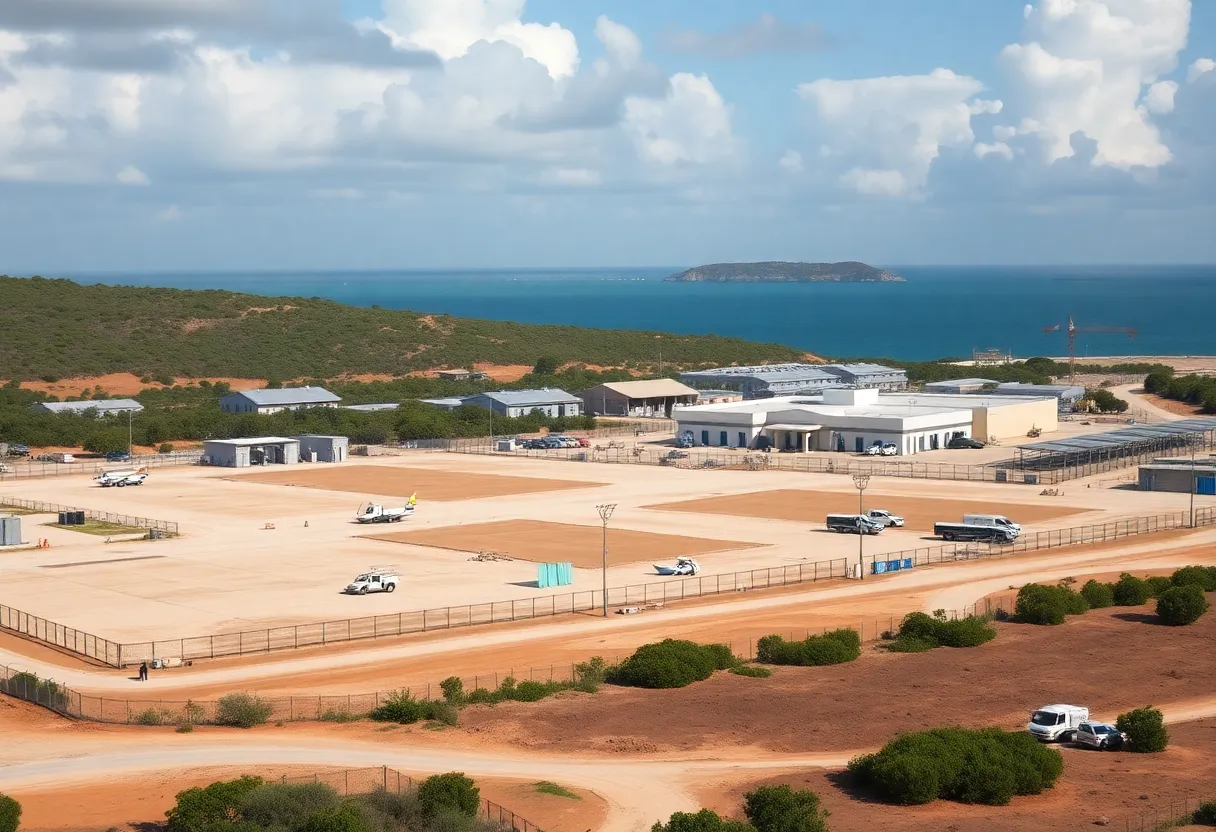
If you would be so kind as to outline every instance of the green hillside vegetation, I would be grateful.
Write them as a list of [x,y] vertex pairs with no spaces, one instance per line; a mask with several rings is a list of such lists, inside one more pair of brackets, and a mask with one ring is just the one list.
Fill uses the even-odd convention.
[[1216,377],[1192,374],[1176,377],[1168,367],[1151,373],[1146,377],[1144,387],[1146,392],[1155,394],[1161,397],[1199,406],[1201,414],[1216,414]]
[[566,361],[616,367],[656,365],[661,350],[664,362],[684,366],[797,360],[801,353],[793,348],[713,336],[690,336],[645,332],[530,325],[348,306],[317,298],[266,297],[222,291],[88,285],[57,279],[0,277],[0,367],[7,377],[28,380],[46,377],[81,377],[122,371],[154,377],[332,378],[345,374],[376,373],[402,375],[410,371],[481,363],[533,365],[544,354]]

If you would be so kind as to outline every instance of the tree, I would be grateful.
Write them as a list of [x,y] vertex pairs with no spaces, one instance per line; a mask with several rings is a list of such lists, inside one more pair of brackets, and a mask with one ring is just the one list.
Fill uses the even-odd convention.
[[178,793],[175,806],[166,812],[168,832],[210,832],[211,825],[226,821],[241,821],[240,809],[246,796],[264,784],[260,777],[244,776],[238,779],[213,783],[205,787],[195,787]]
[[1145,707],[1119,715],[1116,721],[1116,729],[1127,735],[1128,740],[1127,744],[1130,751],[1140,753],[1154,753],[1164,751],[1168,744],[1169,736],[1163,722],[1163,715],[1160,710],[1150,707]]
[[1100,412],[1109,413],[1124,413],[1128,408],[1128,402],[1117,397],[1107,389],[1101,388],[1087,389],[1085,396],[1094,403],[1094,407]]
[[744,822],[721,818],[717,813],[707,809],[703,809],[696,813],[677,812],[670,817],[667,823],[656,822],[651,828],[651,832],[756,832],[756,828]]
[[1201,587],[1191,584],[1172,587],[1161,594],[1156,605],[1156,614],[1163,624],[1174,626],[1184,626],[1195,622],[1207,611],[1210,606]]
[[826,819],[829,813],[821,809],[818,795],[808,790],[794,790],[788,785],[760,787],[744,796],[744,814],[758,832],[827,832]]
[[452,772],[429,777],[418,787],[418,800],[423,813],[427,817],[433,817],[442,810],[454,810],[469,817],[476,817],[480,804],[480,791],[473,781],[461,772]]
[[16,800],[0,792],[0,832],[17,832],[22,811],[21,805]]
[[559,364],[558,360],[551,356],[542,356],[537,359],[532,371],[533,376],[551,376],[556,374],[558,370]]
[[90,434],[83,444],[84,450],[93,453],[106,454],[119,451],[125,451],[129,448],[128,439],[128,433],[126,428],[112,427],[103,427]]

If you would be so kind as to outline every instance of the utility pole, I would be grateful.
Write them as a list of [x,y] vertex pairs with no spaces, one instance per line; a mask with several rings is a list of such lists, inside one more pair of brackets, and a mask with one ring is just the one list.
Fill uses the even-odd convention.
[[616,504],[601,504],[596,507],[602,522],[602,580],[603,602],[603,617],[607,618],[608,596],[606,572],[607,554],[607,534],[608,522],[616,508]]
[[1195,527],[1195,517],[1194,498],[1197,487],[1196,455],[1195,450],[1194,437],[1192,437],[1192,446],[1190,476],[1190,493],[1189,524],[1192,529]]
[[133,434],[133,411],[128,410],[128,454],[129,462],[133,457],[133,444],[132,440]]
[[859,518],[858,522],[859,558],[859,579],[864,580],[864,561],[863,544],[865,533],[862,525],[861,516],[864,515],[863,496],[864,491],[868,486],[870,478],[870,474],[855,474],[851,476],[859,493]]

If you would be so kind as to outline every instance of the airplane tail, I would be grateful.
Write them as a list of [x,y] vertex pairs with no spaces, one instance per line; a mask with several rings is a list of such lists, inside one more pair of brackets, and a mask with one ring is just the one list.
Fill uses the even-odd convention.
[[412,507],[416,505],[416,493],[412,494],[408,501],[408,505]]

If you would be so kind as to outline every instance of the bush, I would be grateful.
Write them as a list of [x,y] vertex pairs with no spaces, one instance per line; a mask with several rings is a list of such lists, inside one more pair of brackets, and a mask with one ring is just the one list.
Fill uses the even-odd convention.
[[450,703],[442,701],[430,701],[428,704],[428,711],[427,718],[445,725],[454,726],[458,724],[459,718],[459,712],[456,706]]
[[297,828],[302,832],[372,832],[371,826],[365,817],[358,804],[354,802],[348,802],[340,805],[322,809],[309,817],[303,825]]
[[1156,614],[1162,623],[1171,626],[1180,626],[1192,624],[1203,615],[1210,606],[1201,587],[1191,584],[1169,588],[1159,596],[1156,606]]
[[445,774],[433,775],[421,783],[417,791],[417,798],[423,815],[429,818],[433,817],[442,810],[453,810],[468,817],[475,817],[480,806],[480,791],[472,780],[459,771]]
[[818,636],[811,636],[802,641],[787,641],[779,635],[771,635],[763,637],[757,641],[757,657],[759,661],[770,664],[805,666],[824,666],[850,662],[857,659],[861,654],[860,635],[851,629],[837,629]]
[[1154,576],[1144,579],[1150,594],[1150,598],[1159,598],[1162,594],[1173,586],[1172,582],[1170,577],[1162,576]]
[[264,784],[260,777],[244,776],[235,780],[215,782],[205,787],[196,787],[177,793],[175,805],[166,812],[167,821],[166,832],[209,832],[211,825],[237,818],[247,795]]
[[745,664],[741,664],[730,669],[729,672],[733,674],[753,678],[766,678],[771,677],[772,671],[767,668],[754,665]]
[[1149,588],[1146,582],[1127,573],[1122,573],[1119,580],[1112,586],[1114,604],[1118,606],[1141,606],[1149,601],[1150,593]]
[[[1192,819],[1195,824],[1216,826],[1216,801],[1212,801],[1201,804],[1195,811]],[[3,824],[0,822],[0,829],[3,829]]]
[[414,698],[408,690],[403,690],[392,694],[379,706],[370,712],[369,716],[372,720],[384,722],[395,722],[401,724],[411,724],[416,723],[427,717],[429,711],[428,702]]
[[1114,599],[1112,585],[1091,579],[1085,583],[1080,592],[1092,609],[1108,608],[1114,605]]
[[328,709],[319,715],[318,720],[321,721],[339,723],[346,723],[358,721],[362,718],[358,715],[342,709]]
[[215,720],[216,724],[246,728],[265,723],[270,717],[274,708],[268,701],[247,693],[234,693],[218,698]]
[[460,705],[464,700],[463,681],[458,677],[453,676],[445,679],[439,684],[445,701],[454,705]]
[[589,693],[594,693],[598,691],[599,685],[605,681],[608,671],[607,664],[602,657],[596,656],[585,662],[576,664],[574,668],[574,677],[572,688],[578,690]]
[[661,642],[643,645],[607,675],[607,681],[614,684],[647,688],[677,688],[708,679],[716,669],[720,669],[725,656],[729,654],[729,649],[723,650],[718,646],[703,646],[687,640],[666,639]]
[[166,712],[153,708],[149,708],[137,715],[135,719],[136,724],[147,726],[158,726],[172,723],[174,721],[172,715]]
[[789,785],[783,785],[761,787],[745,795],[744,802],[744,814],[758,832],[827,832],[826,819],[829,813],[821,809],[819,797],[809,790],[794,790]]
[[171,454],[175,452],[175,446],[170,443],[166,442],[160,444],[157,449],[157,453],[162,454]]
[[1216,591],[1216,566],[1187,566],[1176,570],[1171,577],[1171,583],[1176,586],[1193,585],[1199,586],[1206,592]]
[[320,811],[338,806],[342,800],[334,787],[321,783],[275,783],[260,786],[245,794],[241,808],[241,817],[262,827],[273,828],[300,829],[308,819]]
[[1025,732],[1005,732],[998,729],[971,730],[958,728],[946,728],[901,735],[878,752],[851,760],[848,768],[863,784],[875,790],[882,799],[904,805],[924,804],[938,798],[992,805],[1006,805],[1014,795],[1037,794],[1052,787],[1062,772],[1063,760],[1058,751],[1042,745]]
[[21,806],[18,801],[0,792],[0,832],[17,832],[22,811]]
[[672,815],[666,824],[657,821],[651,828],[651,832],[757,832],[756,828],[743,822],[723,818],[716,813],[708,809],[703,809],[696,813],[677,812]]
[[1151,707],[1145,707],[1119,715],[1116,721],[1116,728],[1127,735],[1127,750],[1138,753],[1154,753],[1164,751],[1168,744],[1169,738],[1168,731],[1164,725],[1161,711]]
[[1060,625],[1067,615],[1080,615],[1088,610],[1088,603],[1083,595],[1066,586],[1047,586],[1036,584],[1027,584],[1019,590],[1015,606],[1015,618],[1018,622],[1039,625]]
[[0,679],[0,691],[14,697],[35,703],[57,711],[67,711],[70,703],[66,689],[51,680],[43,680],[33,673],[21,671],[6,679]]
[[954,647],[972,647],[991,641],[997,633],[984,616],[968,616],[960,619],[948,620],[944,611],[938,610],[931,616],[921,612],[912,613],[904,618],[897,635],[887,648],[896,652],[921,652],[941,646]]

